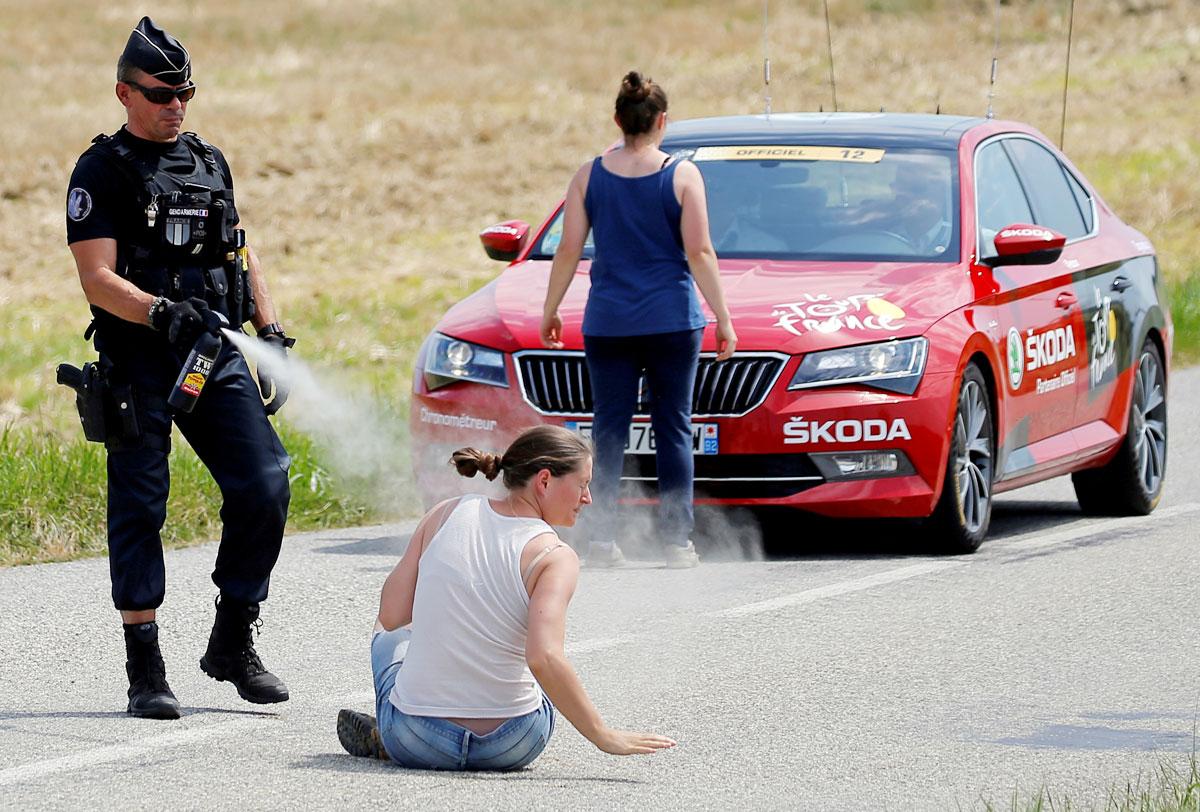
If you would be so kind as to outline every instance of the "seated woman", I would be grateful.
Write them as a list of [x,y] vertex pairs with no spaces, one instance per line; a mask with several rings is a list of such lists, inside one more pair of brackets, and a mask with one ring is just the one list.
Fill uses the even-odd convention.
[[441,502],[420,521],[402,558],[384,583],[371,651],[378,718],[344,709],[339,713],[337,729],[342,746],[353,755],[388,759],[409,768],[457,770],[514,770],[528,765],[542,752],[553,730],[556,706],[583,736],[605,752],[620,755],[651,753],[676,743],[661,735],[609,729],[594,706],[564,653],[566,611],[578,581],[579,559],[550,526],[573,526],[582,507],[590,503],[591,449],[578,435],[559,426],[541,426],[524,431],[501,456],[464,447],[450,459],[464,477],[480,472],[490,480],[502,472],[507,494],[502,500],[473,495]]

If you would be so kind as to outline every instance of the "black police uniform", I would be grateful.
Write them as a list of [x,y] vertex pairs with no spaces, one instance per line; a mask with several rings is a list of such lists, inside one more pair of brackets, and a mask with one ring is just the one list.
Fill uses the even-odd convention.
[[[167,460],[172,419],[216,480],[222,493],[223,533],[212,578],[224,600],[254,605],[266,598],[270,574],[279,554],[290,496],[288,473],[290,460],[266,415],[259,390],[242,355],[227,340],[192,412],[172,413],[165,402],[190,349],[171,346],[165,333],[121,319],[93,306],[95,343],[112,390],[120,394],[128,386],[137,427],[123,423],[108,444],[108,538],[113,600],[119,610],[155,609],[164,601],[165,577],[160,531],[165,519],[169,484]],[[169,144],[141,140],[123,129],[111,137],[102,136],[81,156],[71,177],[67,211],[68,243],[104,237],[118,241],[117,273],[144,291],[176,301],[198,296],[237,327],[248,315],[248,281],[231,278],[222,243],[237,222],[231,173],[220,151],[188,133]]]
[[[252,634],[279,553],[291,491],[288,460],[244,359],[228,341],[193,363],[186,342],[213,326],[216,311],[237,329],[254,314],[230,172],[222,153],[189,132],[169,144],[135,138],[126,128],[111,136],[99,136],[78,160],[67,197],[68,243],[107,237],[117,242],[116,267],[111,270],[156,298],[146,317],[157,329],[127,321],[93,306],[92,331],[101,360],[80,370],[59,366],[59,380],[75,389],[85,436],[105,441],[108,452],[108,543],[114,605],[121,610],[151,610],[161,605],[166,587],[160,532],[166,517],[169,482],[168,462],[172,420],[215,478],[223,495],[223,533],[212,578],[222,593],[200,669],[216,680],[232,682],[241,697],[255,703],[283,702],[290,698],[286,686],[261,664]],[[118,79],[153,103],[169,103],[192,94],[190,56],[185,47],[146,16],[132,30],[118,64]],[[178,719],[182,710],[167,681],[156,621],[123,624],[130,715],[155,719]],[[189,394],[192,408],[173,410],[169,394],[186,362],[192,375],[186,377],[178,393]],[[291,346],[277,328],[264,338],[277,347]],[[278,408],[286,394],[278,386],[270,409]],[[141,73],[158,80],[160,86],[144,87]],[[171,89],[166,102],[157,101],[163,86]],[[206,333],[200,339],[207,347],[215,340]]]

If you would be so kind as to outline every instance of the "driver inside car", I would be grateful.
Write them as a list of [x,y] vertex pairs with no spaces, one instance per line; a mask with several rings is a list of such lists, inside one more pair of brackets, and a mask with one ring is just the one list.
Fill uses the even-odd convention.
[[894,194],[895,233],[910,245],[915,256],[938,256],[946,251],[952,239],[952,226],[948,211],[949,178],[932,165],[914,161],[898,164],[891,186]]

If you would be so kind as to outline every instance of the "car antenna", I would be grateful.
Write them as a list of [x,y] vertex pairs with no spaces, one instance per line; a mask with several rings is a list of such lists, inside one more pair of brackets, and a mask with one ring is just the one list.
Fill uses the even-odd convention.
[[771,113],[770,74],[769,43],[768,33],[769,27],[769,0],[764,0],[763,9],[763,70],[764,92],[764,115],[769,117]]
[[1067,98],[1069,82],[1069,75],[1071,48],[1073,31],[1073,21],[1075,2],[1071,0],[1070,5],[1066,61],[1064,75],[1064,81],[1062,105],[1062,114],[1060,128],[1060,137],[1059,146],[1060,150],[1064,149],[1065,135],[1065,127],[1067,112]]
[[836,84],[833,52],[828,0],[824,0],[824,12],[827,36],[827,42],[829,62],[829,71],[832,94],[833,106],[833,112],[838,112],[838,105],[836,91]]
[[1000,34],[999,20],[1001,0],[996,0],[994,20],[994,35],[993,54],[991,64],[991,69],[986,119],[994,119],[993,104],[993,100],[995,96],[995,85],[997,77],[998,65],[998,49]]

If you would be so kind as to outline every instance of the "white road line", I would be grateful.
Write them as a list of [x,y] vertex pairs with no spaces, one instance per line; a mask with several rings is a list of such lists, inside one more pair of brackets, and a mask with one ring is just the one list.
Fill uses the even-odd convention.
[[140,755],[154,753],[166,748],[190,743],[219,734],[227,734],[239,728],[262,725],[263,718],[253,718],[206,725],[83,751],[56,758],[24,764],[0,770],[0,786],[38,778],[53,773],[127,760]]
[[714,617],[739,618],[751,615],[814,602],[822,599],[864,590],[913,578],[948,569],[966,565],[966,560],[956,559],[952,561],[943,560],[929,561],[889,570],[864,577],[822,586],[765,600],[733,607],[712,613]]
[[[125,760],[139,755],[262,724],[262,718],[251,718],[207,725],[124,743],[120,743],[0,770],[0,786],[26,781],[59,772]],[[729,608],[709,614],[716,617],[738,618],[805,604],[903,581],[989,559],[956,558],[924,561],[853,579]],[[996,541],[995,552],[1021,551],[1048,548],[1090,536],[1127,528],[1146,521],[1149,517],[1123,517],[1096,522],[1087,520],[1048,534],[1034,531]],[[567,646],[567,654],[579,655],[624,645],[626,639],[613,637],[578,642]],[[1200,511],[1200,503],[1186,503],[1155,511],[1154,518],[1165,519]],[[374,701],[374,692],[355,692],[332,702],[340,706],[353,705]]]
[[[714,617],[737,618],[809,603],[830,597],[856,592],[990,559],[986,558],[959,558],[929,561],[888,570],[861,578],[825,585],[756,602],[737,606],[711,613]],[[1137,516],[1110,519],[1101,521],[1087,520],[1081,521],[1055,532],[1032,531],[995,542],[994,552],[1001,553],[1049,548],[1087,537],[1137,526],[1150,520],[1150,517]],[[1151,515],[1159,520],[1200,511],[1200,503],[1186,503],[1156,511]]]

